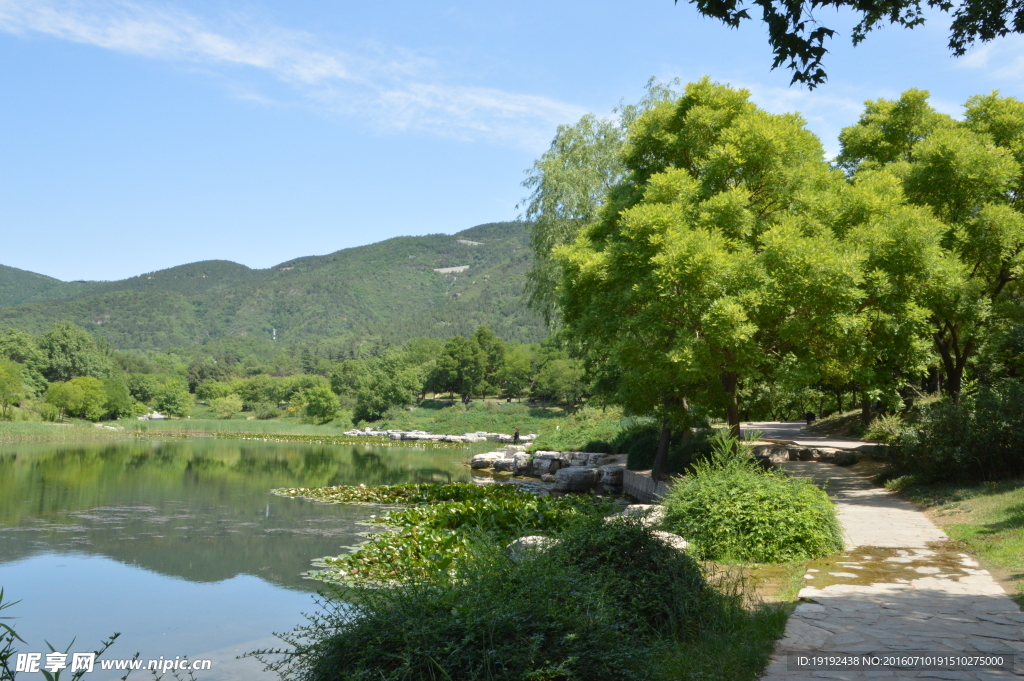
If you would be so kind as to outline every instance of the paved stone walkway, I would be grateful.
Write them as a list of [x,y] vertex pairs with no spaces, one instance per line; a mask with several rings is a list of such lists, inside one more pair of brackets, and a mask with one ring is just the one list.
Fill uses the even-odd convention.
[[741,424],[741,432],[759,431],[763,437],[772,440],[782,440],[791,441],[801,446],[814,447],[824,447],[855,450],[872,448],[876,445],[858,439],[830,436],[812,432],[805,430],[805,421],[795,422],[747,422]]
[[[941,530],[910,504],[840,466],[810,462],[782,463],[789,473],[826,481],[844,529],[846,548],[842,555],[811,563],[805,576],[806,586],[797,594],[801,601],[789,619],[783,639],[779,640],[763,680],[832,678],[839,679],[912,678],[982,681],[1024,678],[1024,614],[985,570],[966,554],[958,553]],[[796,668],[793,658],[800,655],[896,655],[909,652],[959,656],[1013,654],[1020,659],[1002,669],[939,668],[930,670],[884,667],[825,671]]]

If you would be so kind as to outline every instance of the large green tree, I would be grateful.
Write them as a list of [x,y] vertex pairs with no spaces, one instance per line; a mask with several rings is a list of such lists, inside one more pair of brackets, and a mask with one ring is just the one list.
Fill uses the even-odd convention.
[[8,359],[0,358],[0,417],[5,419],[9,417],[11,407],[17,404],[21,398],[24,387],[22,379],[22,370],[20,365]]
[[914,280],[917,304],[928,310],[934,349],[941,363],[948,393],[959,395],[968,365],[1001,318],[1000,308],[1017,289],[1024,264],[1024,205],[1021,200],[1024,154],[1024,102],[994,93],[969,99],[963,122],[935,111],[928,103],[928,92],[909,90],[897,101],[883,100],[869,101],[858,123],[841,131],[842,152],[838,160],[854,179],[884,173],[893,178],[908,201],[927,210],[939,224],[938,253],[930,259],[928,272],[920,272]]
[[430,390],[436,393],[450,392],[458,394],[466,398],[474,394],[484,385],[487,359],[479,344],[473,340],[458,335],[448,339],[428,379]]
[[110,370],[109,361],[100,351],[92,336],[72,322],[56,322],[40,339],[38,344],[45,360],[44,375],[49,381],[67,381],[80,376],[104,377]]
[[[632,412],[660,415],[663,423],[663,443],[657,461],[663,462],[672,427],[686,427],[692,408],[722,409],[735,433],[739,432],[739,388],[746,381],[785,377],[805,385],[843,377],[850,364],[869,366],[873,354],[913,357],[919,346],[904,339],[917,331],[907,320],[919,312],[905,301],[878,295],[875,289],[890,290],[895,272],[880,268],[869,276],[867,264],[883,262],[885,239],[876,239],[885,220],[879,218],[886,187],[867,184],[850,189],[841,171],[830,169],[818,140],[796,115],[772,115],[753,106],[747,92],[703,81],[689,85],[683,98],[653,107],[633,124],[623,161],[630,175],[608,193],[600,217],[581,231],[575,243],[554,252],[562,273],[558,300],[565,326],[604,392]],[[864,348],[865,338],[885,339],[883,319],[903,326],[890,349]],[[906,240],[901,233],[891,234],[902,247]],[[910,221],[928,220],[919,210]]]

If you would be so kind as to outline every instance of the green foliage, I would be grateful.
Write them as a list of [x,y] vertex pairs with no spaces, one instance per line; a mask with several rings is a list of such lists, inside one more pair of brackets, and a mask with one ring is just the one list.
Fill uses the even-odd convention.
[[325,423],[335,418],[339,410],[338,397],[327,384],[321,384],[304,389],[297,396],[299,402],[302,406],[303,415],[315,423]]
[[184,383],[176,381],[167,381],[157,392],[154,398],[154,407],[163,414],[184,418],[191,413],[192,405],[192,397]]
[[360,374],[355,394],[355,403],[352,417],[354,422],[379,420],[392,411],[406,406],[412,403],[423,385],[424,376],[416,367],[403,366],[402,357],[395,353],[390,353],[381,358],[376,358],[365,365],[364,372]]
[[[284,638],[294,651],[275,667],[290,679],[398,680],[457,679],[468,681],[491,679],[600,679],[619,680],[651,678],[651,662],[669,640],[694,636],[720,608],[693,559],[660,543],[641,523],[605,524],[599,520],[565,530],[559,545],[549,551],[528,553],[517,561],[510,560],[497,545],[479,544],[447,570],[389,589],[356,588],[328,599],[326,612]],[[356,609],[344,605],[342,599],[359,603]]]
[[128,375],[126,382],[128,388],[133,398],[143,403],[149,403],[154,399],[159,389],[159,383],[154,377],[146,374],[133,373]]
[[[656,422],[633,426],[623,430],[616,438],[615,447],[621,453],[627,453],[627,468],[631,470],[652,470],[660,440],[660,426]],[[714,431],[708,428],[701,428],[688,433],[684,430],[673,431],[666,463],[666,473],[682,474],[688,472],[690,465],[699,460],[706,458],[711,454]]]
[[34,338],[30,335],[22,331],[10,331],[0,337],[0,358],[5,358],[19,364],[21,368],[22,379],[26,387],[35,394],[40,394],[46,389],[47,381],[43,374],[45,367],[45,359]]
[[902,417],[898,414],[883,414],[872,421],[864,433],[864,439],[881,442],[891,442],[897,439],[902,431],[904,425]]
[[582,362],[576,359],[567,358],[553,360],[546,363],[536,377],[533,391],[538,397],[551,399],[556,402],[563,403],[571,407],[579,402],[587,391],[587,386]]
[[68,381],[79,376],[88,376],[101,377],[106,375],[110,368],[107,361],[101,354],[93,338],[83,329],[71,322],[63,321],[54,323],[46,333],[39,339],[39,346],[45,361],[44,374],[49,381]]
[[907,425],[888,449],[889,478],[911,474],[920,482],[940,482],[963,483],[998,480],[1024,476],[1024,459],[1020,456],[1024,447],[1024,415],[1020,409],[1024,399],[1024,381],[1017,379],[1005,379],[962,396],[959,402],[950,398],[922,408],[918,421]]
[[[308,496],[321,501],[344,499],[364,501],[376,498],[389,498],[394,503],[406,499],[415,500],[427,495],[434,495],[425,504],[390,512],[375,521],[398,530],[376,534],[354,553],[323,560],[329,570],[318,573],[318,577],[330,581],[384,583],[416,577],[425,577],[439,570],[445,570],[456,558],[465,554],[474,537],[484,536],[497,543],[507,542],[524,535],[553,531],[579,516],[606,514],[612,509],[607,500],[590,497],[540,497],[511,485],[475,486],[469,483],[442,486],[437,492],[423,492],[422,487],[412,486],[391,490],[346,491],[331,487],[323,493],[313,490]],[[307,496],[305,492],[293,493],[286,489],[288,496]]]
[[0,357],[0,417],[5,419],[9,417],[11,407],[18,403],[22,396],[24,387],[20,364]]
[[459,336],[455,336],[448,339],[437,360],[433,370],[427,381],[428,389],[436,393],[456,393],[464,397],[477,393],[485,384],[487,356],[475,339],[469,339]]
[[210,406],[218,418],[225,419],[230,418],[241,411],[243,407],[243,403],[241,398],[234,394],[230,394],[220,397],[215,397],[210,402]]
[[566,419],[557,429],[545,428],[536,441],[530,446],[530,450],[580,451],[612,453],[620,453],[617,449],[617,440],[620,430],[620,415],[617,411],[610,413],[591,407],[585,407]]
[[116,419],[132,415],[136,406],[125,379],[120,375],[102,380],[105,397],[104,408],[106,417]]
[[94,421],[99,420],[106,412],[107,395],[103,383],[97,378],[90,376],[80,376],[69,381],[51,383],[46,392],[45,397],[46,402],[58,408],[62,414],[81,417]]
[[808,480],[788,477],[781,473],[763,470],[751,460],[748,449],[734,438],[720,437],[710,460],[694,463],[692,474],[678,478],[664,501],[666,516],[664,524],[667,529],[687,538],[696,556],[706,559],[734,562],[779,563],[825,556],[842,550],[843,544],[841,529],[832,504],[825,493]]
[[[211,401],[233,395],[242,399],[234,392],[238,389],[236,385],[228,382],[207,380],[201,383],[196,387],[195,393],[196,399],[206,401]],[[155,394],[155,385],[150,393],[150,395]]]

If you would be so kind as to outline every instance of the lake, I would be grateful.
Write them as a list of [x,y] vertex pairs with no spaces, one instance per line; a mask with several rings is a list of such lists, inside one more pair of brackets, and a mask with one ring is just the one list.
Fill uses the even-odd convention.
[[[213,660],[212,668],[195,676],[206,681],[276,678],[252,659],[236,660],[236,655],[281,643],[271,634],[286,631],[305,621],[302,613],[315,610],[314,595],[323,584],[301,577],[315,558],[343,553],[362,540],[363,522],[380,507],[322,504],[270,495],[271,488],[359,484],[390,484],[414,481],[467,481],[472,478],[461,462],[477,450],[307,445],[193,438],[180,440],[118,442],[114,444],[0,445],[0,582],[6,601],[21,601],[5,612],[26,644],[18,644],[19,651],[49,653],[45,640],[62,651],[75,639],[71,652],[89,652],[115,631],[123,635],[101,659],[180,657]],[[105,681],[125,674],[98,669],[84,679]],[[43,679],[42,673],[19,675],[19,679]],[[147,672],[135,672],[131,677],[150,678]]]

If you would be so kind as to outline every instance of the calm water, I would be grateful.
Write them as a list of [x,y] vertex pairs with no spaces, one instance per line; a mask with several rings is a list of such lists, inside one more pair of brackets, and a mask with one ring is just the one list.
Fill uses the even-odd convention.
[[[321,584],[301,577],[314,558],[342,553],[361,540],[362,522],[376,509],[369,507],[319,504],[269,495],[273,487],[469,480],[469,471],[458,463],[468,456],[465,449],[411,449],[269,443],[194,439],[181,441],[139,442],[99,445],[0,445],[0,582],[7,600],[22,601],[4,613],[19,617],[13,624],[24,640],[21,651],[48,652],[44,639],[62,651],[77,636],[72,652],[94,651],[99,641],[117,630],[123,634],[104,658],[128,658],[138,651],[143,659],[183,657],[214,659],[212,671],[196,675],[202,680],[217,681],[268,678],[254,660],[235,660],[237,654],[276,644],[271,632],[288,630],[304,621],[302,613],[315,609],[312,597]],[[121,676],[98,669],[84,678],[103,681]],[[24,679],[43,678],[41,674],[24,674]]]

